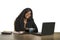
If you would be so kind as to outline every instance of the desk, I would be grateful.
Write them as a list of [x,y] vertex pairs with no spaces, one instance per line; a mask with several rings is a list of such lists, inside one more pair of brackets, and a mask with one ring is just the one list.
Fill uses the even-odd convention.
[[38,36],[30,34],[25,34],[21,35],[17,34],[7,35],[0,35],[0,40],[60,40],[60,33],[54,33],[54,35],[50,35],[42,36]]

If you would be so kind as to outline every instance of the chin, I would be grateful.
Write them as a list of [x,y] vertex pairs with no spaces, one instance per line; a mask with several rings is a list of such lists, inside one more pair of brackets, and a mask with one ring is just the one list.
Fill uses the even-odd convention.
[[26,17],[26,19],[29,19],[29,17]]

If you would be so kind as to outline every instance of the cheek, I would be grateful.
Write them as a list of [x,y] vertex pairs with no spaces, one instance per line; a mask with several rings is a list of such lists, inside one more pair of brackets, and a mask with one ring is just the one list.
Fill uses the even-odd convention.
[[28,16],[31,17],[31,15]]
[[32,15],[27,15],[24,17],[28,18]]
[[28,15],[25,15],[25,18],[28,18]]
[[31,17],[31,15],[28,15],[28,17]]
[[31,14],[26,14],[25,17],[27,18],[31,17]]

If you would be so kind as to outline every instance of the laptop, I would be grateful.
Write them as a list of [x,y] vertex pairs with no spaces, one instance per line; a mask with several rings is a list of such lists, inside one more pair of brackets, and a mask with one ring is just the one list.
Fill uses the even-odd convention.
[[34,35],[39,35],[37,36],[41,35],[39,36],[48,35],[54,34],[55,22],[44,22],[42,25],[42,32],[41,33],[37,32],[39,33],[34,33]]

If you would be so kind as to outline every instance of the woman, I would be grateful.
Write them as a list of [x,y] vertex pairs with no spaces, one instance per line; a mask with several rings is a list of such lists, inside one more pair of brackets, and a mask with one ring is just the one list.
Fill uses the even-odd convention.
[[32,10],[29,8],[25,8],[27,9],[24,9],[21,13],[16,19],[14,23],[15,29],[15,31],[19,32],[22,31],[29,32],[27,31],[28,29],[29,28],[34,28],[36,29],[32,32],[38,32],[38,30],[36,24],[34,23]]

